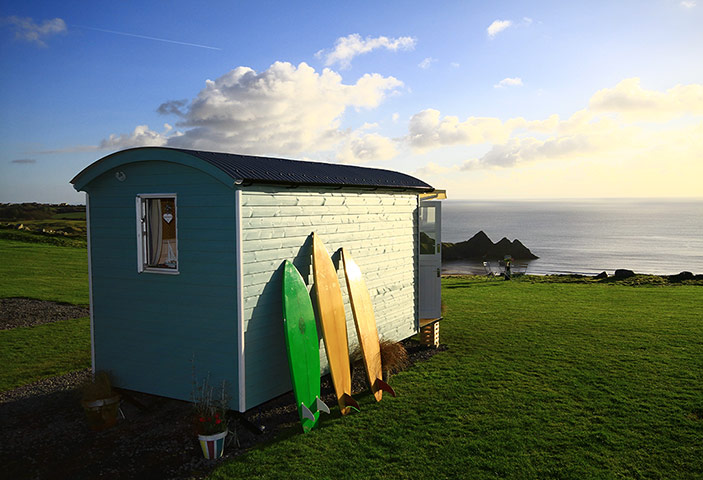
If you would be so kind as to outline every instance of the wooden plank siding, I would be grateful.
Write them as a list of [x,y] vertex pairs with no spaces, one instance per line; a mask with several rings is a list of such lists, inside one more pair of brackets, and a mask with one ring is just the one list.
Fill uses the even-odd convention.
[[[190,401],[193,388],[193,371],[201,379],[209,375],[211,384],[216,385],[225,379],[228,383],[232,409],[238,406],[236,281],[234,190],[196,168],[168,162],[148,161],[124,164],[95,178],[84,188],[90,196],[92,285],[95,338],[95,369],[111,371],[116,386]],[[138,194],[162,194],[176,194],[176,211],[179,275],[170,275],[137,271],[136,198]],[[124,172],[127,178],[121,183],[114,177],[117,170]]]
[[[360,266],[370,292],[381,338],[401,341],[417,332],[417,214],[418,196],[412,193],[350,189],[267,187],[256,186],[242,188],[243,305],[244,309],[246,366],[246,409],[252,408],[291,389],[282,324],[281,299],[281,266],[285,259],[292,260],[309,285],[312,285],[310,234],[314,231],[320,235],[338,269],[346,309],[348,337],[352,351],[358,344],[338,251],[341,246],[348,250]],[[322,370],[328,369],[322,340],[320,341]]]

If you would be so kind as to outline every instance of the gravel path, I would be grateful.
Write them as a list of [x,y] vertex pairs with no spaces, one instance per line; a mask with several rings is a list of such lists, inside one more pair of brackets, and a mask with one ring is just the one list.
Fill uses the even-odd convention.
[[[186,402],[133,392],[126,392],[146,408],[142,409],[122,398],[121,408],[122,416],[115,427],[101,432],[93,432],[87,426],[80,402],[79,386],[90,378],[90,370],[85,370],[43,380],[0,394],[0,462],[3,478],[24,479],[103,479],[142,478],[187,479],[206,477],[220,461],[208,461],[203,458],[191,422],[191,405]],[[237,433],[228,435],[224,459],[236,457],[257,444],[270,441],[285,429],[299,430],[299,422],[292,391],[247,412],[243,418],[263,429],[263,433],[255,433],[243,427],[233,411],[230,424]],[[33,318],[30,325],[87,315],[84,308],[78,315],[63,313],[63,317],[50,313],[52,320],[22,313],[14,317],[5,307],[8,303],[17,307],[16,303],[3,301],[0,305],[2,324],[25,325],[23,318]],[[423,347],[417,341],[404,341],[411,364],[427,359],[446,348],[430,349]],[[329,405],[337,404],[328,374],[322,378],[322,398]],[[368,389],[362,368],[356,367],[353,376],[353,394]],[[34,312],[50,311],[58,304],[11,298],[31,307]]]
[[44,324],[67,319],[78,318],[89,316],[89,308],[68,304],[24,298],[0,298],[0,330]]

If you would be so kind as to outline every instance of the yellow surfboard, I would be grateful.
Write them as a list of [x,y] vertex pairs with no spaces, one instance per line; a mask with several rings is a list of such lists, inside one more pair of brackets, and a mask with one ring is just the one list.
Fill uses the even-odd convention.
[[382,380],[382,367],[379,337],[371,299],[360,269],[346,249],[341,248],[346,281],[356,328],[365,368],[370,387],[377,401],[382,399],[383,390],[388,391],[391,395],[395,396],[393,389]]
[[317,234],[313,233],[313,272],[315,293],[321,327],[331,375],[340,410],[343,415],[349,414],[350,406],[358,409],[358,405],[351,396],[351,375],[345,313],[341,290],[336,270],[324,245]]

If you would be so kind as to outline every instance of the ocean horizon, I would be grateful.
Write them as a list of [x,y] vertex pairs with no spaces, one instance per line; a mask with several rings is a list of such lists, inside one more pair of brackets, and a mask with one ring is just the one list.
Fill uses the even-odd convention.
[[[528,274],[573,274],[594,275],[604,271],[611,275],[617,269],[627,269],[644,274],[669,275],[688,270],[694,274],[703,273],[703,198],[619,198],[615,199],[520,200],[499,201],[483,200],[444,200],[442,207],[442,241],[454,243],[465,241],[482,230],[495,242],[506,236],[510,241],[518,239],[540,259],[518,263],[526,264]],[[483,274],[485,270],[481,261],[454,261],[443,263],[443,274]]]

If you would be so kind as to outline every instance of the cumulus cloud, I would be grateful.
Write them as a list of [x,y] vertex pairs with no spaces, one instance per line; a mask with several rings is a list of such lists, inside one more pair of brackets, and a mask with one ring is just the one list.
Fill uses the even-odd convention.
[[508,77],[509,78],[505,78],[496,84],[495,83],[494,88],[499,88],[517,86],[522,86],[523,84],[522,80],[520,77],[516,77],[512,78]]
[[498,167],[507,168],[540,160],[553,159],[563,160],[592,155],[603,150],[607,150],[615,138],[616,133],[612,131],[612,134],[603,136],[590,135],[586,133],[571,135],[558,135],[543,141],[533,137],[511,138],[507,143],[495,145],[484,155],[480,159],[465,162],[462,169],[467,170],[486,167]]
[[437,60],[431,57],[428,57],[424,59],[418,64],[419,68],[424,69],[429,69],[432,64],[433,63],[437,61]]
[[320,50],[316,55],[317,58],[323,59],[326,66],[338,65],[343,69],[350,67],[352,59],[357,56],[381,48],[392,51],[405,50],[411,50],[415,47],[416,41],[414,38],[406,36],[405,37],[389,38],[384,36],[363,38],[358,34],[351,34],[347,36],[338,38],[333,49],[329,50]]
[[[691,131],[700,131],[703,127],[703,84],[679,85],[663,92],[648,90],[641,87],[638,79],[626,79],[614,87],[598,91],[592,96],[588,108],[576,112],[562,121],[556,114],[542,120],[529,121],[521,117],[508,119],[504,122],[497,118],[487,117],[481,118],[471,117],[463,122],[452,116],[443,116],[436,110],[425,110],[411,117],[407,141],[413,149],[422,151],[454,145],[468,146],[483,143],[489,144],[490,148],[484,155],[464,162],[460,169],[510,168],[541,161],[568,161],[579,159],[598,161],[640,157],[650,158],[653,151],[672,152],[672,138],[680,148],[679,158],[701,157],[700,150],[695,154],[695,142],[681,132],[690,130],[691,121],[699,125]],[[439,173],[439,169],[430,169],[422,173]],[[681,124],[680,118],[689,115]]]
[[389,138],[380,135],[376,133],[363,134],[363,135],[356,133],[346,140],[340,149],[337,155],[337,159],[344,163],[355,163],[353,164],[367,163],[371,161],[378,161],[389,160],[398,154],[394,141]]
[[164,103],[160,105],[157,109],[158,114],[167,115],[185,116],[184,109],[188,103],[188,99],[184,99],[180,100],[172,100]]
[[3,19],[1,23],[12,25],[15,30],[15,39],[29,42],[41,47],[47,47],[45,39],[51,36],[67,32],[66,24],[62,18],[55,18],[50,20],[46,20],[40,24],[35,23],[33,19],[28,17],[23,17],[11,16]]
[[512,119],[506,122],[494,117],[471,117],[461,122],[457,116],[446,116],[442,118],[440,111],[433,109],[426,109],[412,116],[409,123],[409,132],[406,139],[412,148],[418,151],[422,151],[438,147],[463,144],[468,145],[479,144],[489,142],[503,142],[507,140],[510,134],[515,128],[527,126],[528,122],[523,119]]
[[348,162],[360,162],[390,158],[396,151],[389,146],[390,140],[384,140],[378,135],[361,132],[375,126],[367,123],[357,131],[341,128],[341,121],[346,109],[373,109],[404,84],[393,77],[384,77],[378,74],[365,74],[353,84],[345,84],[339,74],[329,69],[318,72],[303,62],[297,66],[284,62],[276,62],[260,74],[249,67],[238,67],[214,80],[207,80],[203,89],[191,101],[181,100],[166,101],[157,108],[158,113],[177,116],[178,133],[156,132],[143,125],[128,134],[112,135],[100,143],[101,148],[124,148],[140,145],[161,145],[208,150],[233,151],[247,154],[290,156],[338,149],[340,158]]
[[494,38],[497,34],[513,25],[513,22],[510,20],[496,20],[491,23],[487,29],[487,33],[490,38]]
[[629,119],[654,120],[664,120],[687,114],[703,114],[703,85],[699,84],[683,85],[678,85],[664,92],[646,90],[641,87],[639,78],[630,78],[622,81],[614,87],[600,90],[590,99],[589,108],[596,112],[611,112],[620,114]]
[[149,129],[148,125],[139,125],[131,133],[118,135],[112,133],[107,139],[103,139],[99,145],[99,149],[123,149],[144,146],[163,146],[167,144],[168,140],[167,134],[172,128],[169,124],[164,124],[164,132],[160,133]]

